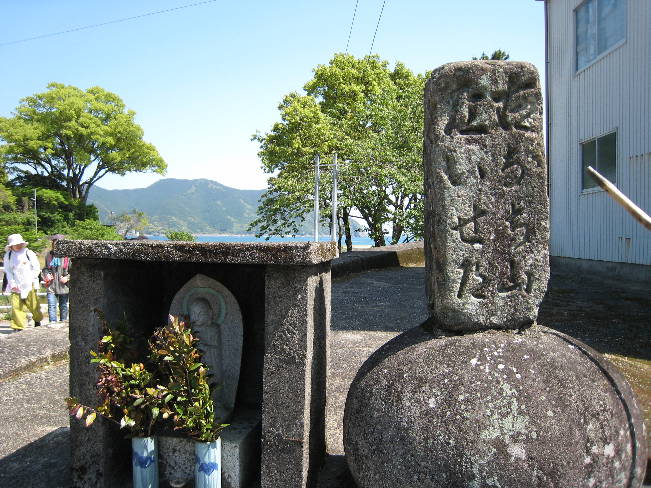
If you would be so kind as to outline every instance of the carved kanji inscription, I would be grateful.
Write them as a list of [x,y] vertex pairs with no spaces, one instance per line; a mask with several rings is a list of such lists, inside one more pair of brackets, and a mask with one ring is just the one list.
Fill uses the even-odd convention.
[[490,328],[521,328],[533,323],[549,277],[548,258],[548,204],[546,192],[546,173],[542,134],[542,101],[537,73],[529,63],[476,61],[449,64],[435,70],[427,85],[425,97],[426,116],[424,162],[426,199],[425,228],[428,300],[431,314],[438,327],[453,330],[478,330]]
[[470,244],[483,244],[483,239],[480,230],[480,219],[487,216],[487,211],[480,209],[477,205],[473,205],[472,215],[468,217],[457,217],[458,224],[451,228],[458,231],[462,242]]

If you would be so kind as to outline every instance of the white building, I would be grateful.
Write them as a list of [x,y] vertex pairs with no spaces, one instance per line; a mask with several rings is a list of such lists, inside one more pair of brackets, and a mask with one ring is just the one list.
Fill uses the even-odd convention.
[[651,261],[651,233],[638,223],[593,182],[584,169],[589,164],[605,176],[647,213],[651,213],[651,0],[543,0],[545,4],[546,36],[547,143],[550,173],[551,227],[551,256],[650,265]]

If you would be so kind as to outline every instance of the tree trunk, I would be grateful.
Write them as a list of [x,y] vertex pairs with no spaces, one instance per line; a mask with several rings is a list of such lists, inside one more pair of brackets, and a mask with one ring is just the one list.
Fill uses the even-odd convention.
[[338,252],[341,253],[342,251],[342,230],[341,219],[338,215],[337,222],[337,240]]
[[394,223],[392,233],[391,244],[398,244],[404,230],[402,225],[400,224]]
[[381,223],[378,224],[373,222],[373,226],[369,225],[370,229],[370,236],[374,241],[374,247],[382,247],[386,245],[386,243]]
[[350,226],[350,216],[348,208],[344,207],[342,210],[343,219],[345,235],[345,240],[347,252],[351,252],[353,249],[352,244],[352,240]]

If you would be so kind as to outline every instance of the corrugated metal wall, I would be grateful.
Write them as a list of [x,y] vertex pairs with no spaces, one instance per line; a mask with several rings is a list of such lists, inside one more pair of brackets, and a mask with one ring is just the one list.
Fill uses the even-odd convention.
[[644,264],[651,264],[651,233],[636,222],[602,190],[581,191],[580,142],[617,130],[617,187],[647,212],[651,211],[651,0],[628,0],[627,41],[578,73],[575,68],[574,10],[583,0],[547,0],[548,16],[549,151],[551,192],[551,254],[556,256]]

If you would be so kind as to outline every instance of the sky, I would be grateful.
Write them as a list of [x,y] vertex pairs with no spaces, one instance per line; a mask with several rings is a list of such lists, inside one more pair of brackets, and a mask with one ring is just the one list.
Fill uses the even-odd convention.
[[[136,122],[144,129],[144,139],[155,146],[168,165],[166,175],[135,173],[105,176],[97,185],[106,189],[143,188],[164,177],[186,179],[207,178],[237,189],[263,189],[268,176],[261,169],[258,143],[250,140],[254,132],[267,133],[279,119],[278,105],[286,93],[301,91],[316,66],[328,63],[336,52],[346,52],[360,58],[372,52],[392,64],[399,60],[415,73],[424,73],[448,62],[464,60],[500,49],[507,51],[512,60],[532,62],[544,77],[544,2],[532,0],[454,0],[330,0],[326,1],[126,0],[97,1],[79,0],[38,0],[22,1],[0,0],[0,58],[3,64],[0,79],[0,116],[10,116],[22,97],[45,91],[48,83],[59,82],[85,89],[97,85],[122,97],[128,108],[136,111]],[[64,31],[72,32],[19,42],[26,39]],[[111,21],[140,16],[120,23]],[[90,29],[79,28],[107,23]]]

